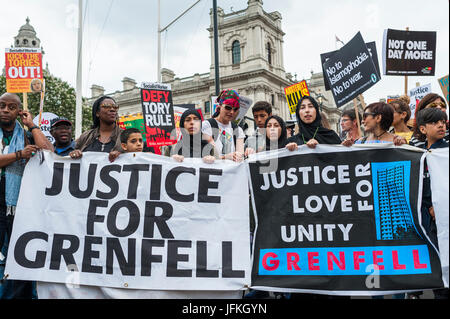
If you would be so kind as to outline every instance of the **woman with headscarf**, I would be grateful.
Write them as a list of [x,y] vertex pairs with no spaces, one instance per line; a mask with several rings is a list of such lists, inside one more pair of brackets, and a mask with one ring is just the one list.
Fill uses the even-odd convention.
[[311,148],[315,148],[319,144],[340,144],[341,141],[337,133],[330,129],[328,129],[322,126],[322,119],[320,113],[319,106],[315,99],[309,96],[304,96],[299,102],[296,109],[296,116],[299,127],[299,133],[293,136],[287,140],[286,148],[291,151],[297,150],[298,146],[304,144]]
[[197,110],[193,109],[188,109],[181,116],[179,125],[182,136],[180,141],[175,145],[166,149],[165,155],[170,156],[179,162],[183,162],[184,158],[203,158],[204,163],[214,163],[215,158],[214,155],[214,148],[212,144],[210,144],[203,138],[201,130],[201,117]]
[[81,158],[83,152],[105,152],[110,153],[109,159],[113,160],[123,151],[121,146],[120,137],[121,130],[117,122],[119,107],[114,99],[108,96],[102,96],[93,103],[92,112],[92,120],[93,122],[92,129],[83,133],[76,141],[76,149],[69,154],[71,158]]

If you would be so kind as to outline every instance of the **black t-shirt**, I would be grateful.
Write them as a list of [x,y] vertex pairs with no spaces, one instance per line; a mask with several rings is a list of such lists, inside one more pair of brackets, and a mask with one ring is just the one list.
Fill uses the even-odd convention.
[[107,153],[111,152],[114,147],[116,143],[116,142],[111,140],[110,142],[106,143],[101,143],[97,138],[89,145],[88,145],[84,151],[85,152],[107,152]]

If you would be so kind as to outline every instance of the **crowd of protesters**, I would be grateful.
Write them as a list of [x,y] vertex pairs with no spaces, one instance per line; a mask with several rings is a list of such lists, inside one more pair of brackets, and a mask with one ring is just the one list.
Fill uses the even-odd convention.
[[[340,134],[330,128],[315,99],[309,96],[303,97],[298,103],[296,111],[297,122],[287,121],[273,113],[273,106],[265,101],[256,102],[252,109],[256,130],[248,137],[235,120],[240,111],[239,94],[235,90],[228,89],[221,92],[217,100],[217,111],[211,119],[202,121],[201,114],[194,109],[185,110],[180,119],[181,139],[173,146],[163,147],[162,154],[182,163],[185,158],[201,158],[207,165],[222,160],[240,162],[255,153],[283,149],[294,151],[303,145],[313,149],[320,144],[342,145],[350,147],[355,144],[392,143],[397,146],[407,144],[428,150],[436,148],[448,147],[448,124],[445,99],[434,93],[425,96],[417,106],[414,118],[412,122],[408,97],[402,97],[389,103],[379,102],[369,104],[360,115],[352,109],[343,111],[340,122],[341,130]],[[50,132],[55,140],[53,146],[33,121],[30,112],[23,110],[19,96],[6,92],[0,98],[0,166],[1,170],[0,189],[0,267],[4,267],[22,177],[26,163],[33,156],[38,156],[40,150],[46,150],[75,159],[81,158],[85,152],[104,152],[109,154],[109,160],[114,161],[121,153],[147,151],[141,132],[136,129],[121,130],[117,122],[119,106],[113,98],[104,95],[95,101],[92,108],[92,128],[83,133],[75,142],[72,137],[72,123],[66,118],[59,117],[51,121]],[[0,287],[0,299],[37,298],[35,282],[2,279]],[[423,225],[432,241],[437,241],[435,217],[432,205],[429,178],[425,169],[422,214]],[[245,298],[264,298],[270,294],[250,291]],[[435,291],[435,298],[448,298],[448,289]],[[420,293],[413,293],[405,298],[419,298]],[[288,298],[291,294],[278,294]],[[255,226],[251,223],[251,233]]]

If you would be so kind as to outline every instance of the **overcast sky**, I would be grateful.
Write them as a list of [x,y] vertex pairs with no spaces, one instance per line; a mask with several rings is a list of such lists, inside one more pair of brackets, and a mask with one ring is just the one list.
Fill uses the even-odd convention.
[[[408,27],[413,31],[437,31],[436,77],[409,77],[409,88],[415,86],[417,81],[423,84],[431,83],[433,91],[441,94],[437,79],[449,73],[449,0],[424,0],[317,0],[313,1],[293,0],[264,0],[265,12],[279,11],[282,16],[282,27],[285,33],[284,51],[285,71],[297,75],[298,80],[310,78],[311,71],[321,71],[320,54],[336,49],[335,35],[347,43],[359,30],[366,42],[376,41],[380,64],[383,33],[383,29],[404,29]],[[85,10],[83,60],[83,95],[90,97],[90,88],[94,83],[103,86],[108,94],[122,88],[121,80],[125,77],[134,78],[138,83],[155,81],[157,60],[157,0],[84,0]],[[78,1],[70,0],[0,0],[2,9],[0,33],[0,44],[4,49],[13,45],[13,40],[28,15],[45,51],[44,64],[48,63],[51,73],[76,86],[77,11]],[[202,0],[199,4],[167,31],[162,37],[163,67],[173,70],[177,77],[186,77],[198,73],[208,73],[211,63],[209,32],[211,0]],[[367,103],[373,102],[388,95],[401,94],[404,90],[404,77],[382,76],[382,80],[364,94]],[[162,26],[167,25],[196,0],[162,0]],[[218,0],[218,5],[227,13],[247,8],[247,0]]]

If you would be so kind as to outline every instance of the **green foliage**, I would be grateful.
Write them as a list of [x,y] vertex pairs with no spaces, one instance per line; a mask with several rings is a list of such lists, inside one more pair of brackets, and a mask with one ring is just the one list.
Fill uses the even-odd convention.
[[[75,126],[76,98],[76,94],[75,89],[66,82],[52,75],[44,69],[44,74],[46,90],[44,101],[44,112],[49,112],[68,118]],[[87,104],[86,99],[83,99],[82,118],[82,130],[83,132],[91,128],[92,122],[91,106]],[[40,97],[40,93],[27,93],[28,108],[34,118],[39,113]],[[6,92],[6,77],[0,74],[0,95]],[[18,94],[22,102],[23,104],[23,94]],[[73,133],[76,132],[74,128]]]

